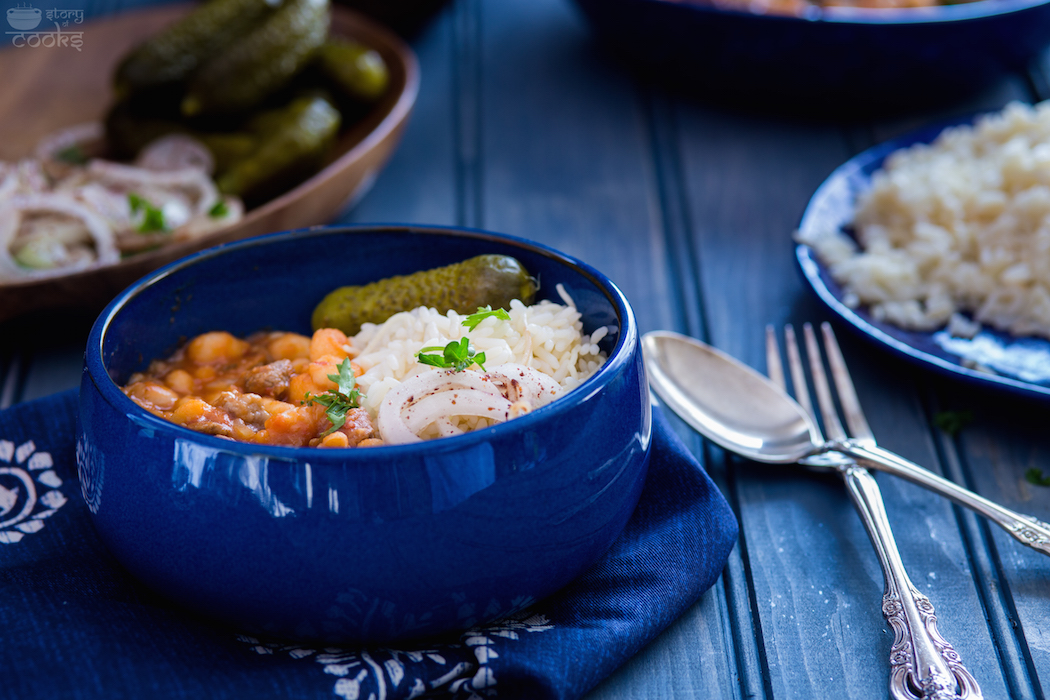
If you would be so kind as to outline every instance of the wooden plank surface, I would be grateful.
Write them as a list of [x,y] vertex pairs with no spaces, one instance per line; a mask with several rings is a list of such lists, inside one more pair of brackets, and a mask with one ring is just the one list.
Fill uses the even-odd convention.
[[[609,275],[628,294],[643,330],[671,327],[675,315],[673,277],[667,274],[668,250],[664,237],[650,133],[652,128],[642,93],[591,49],[583,23],[563,0],[503,0],[481,6],[480,97],[482,170],[480,177],[483,205],[479,222],[487,228],[540,241],[577,256]],[[593,700],[644,697],[704,698],[724,696],[735,684],[723,602],[714,588],[641,656],[592,693]]]
[[[891,640],[880,614],[882,578],[862,527],[838,480],[730,460],[726,466],[736,473],[735,485],[749,556],[747,564],[757,603],[769,682],[774,697],[875,697],[885,692],[886,674],[870,673],[872,659],[888,659]],[[843,131],[715,112],[686,104],[683,151],[691,155],[686,168],[695,227],[697,262],[710,341],[758,368],[764,366],[762,336],[764,324],[823,319],[802,288],[793,260],[790,234],[811,192],[835,166],[851,155]],[[951,603],[952,616],[942,614],[942,628],[992,695],[1006,692],[994,657],[982,652],[992,646],[975,588],[969,578],[965,551],[959,534],[946,531],[936,550],[930,548],[928,524],[953,520],[950,506],[907,490],[912,487],[881,480],[905,562],[924,570],[911,572],[917,583],[936,599]],[[919,408],[906,381],[886,381],[887,372],[869,373],[863,364],[857,372],[858,390],[871,415],[876,434],[888,434],[881,417],[911,425]],[[922,426],[903,438],[900,430],[892,431],[902,448],[921,447],[929,435]],[[928,449],[912,456],[929,465],[933,456]],[[846,342],[847,358],[857,354]]]
[[413,114],[399,146],[384,169],[379,173],[372,188],[340,221],[347,223],[401,223],[457,225],[457,204],[459,196],[455,174],[458,162],[456,151],[453,64],[452,58],[453,28],[450,14],[446,12],[438,16],[428,30],[411,44],[419,59],[421,72],[420,88]]
[[[812,192],[834,167],[867,146],[946,117],[1047,96],[1046,71],[1008,81],[979,96],[938,110],[869,122],[810,121],[716,108],[626,77],[597,51],[584,24],[568,0],[456,0],[414,42],[424,75],[417,107],[400,148],[369,192],[341,221],[430,223],[477,226],[537,240],[582,258],[613,277],[631,299],[643,329],[671,328],[704,338],[761,370],[763,325],[826,319],[795,270],[790,234]],[[864,531],[837,477],[756,465],[726,455],[678,425],[740,515],[742,536],[719,583],[650,646],[590,693],[587,700],[737,698],[885,698],[891,635],[879,613],[883,579]],[[914,581],[938,609],[940,631],[954,644],[989,698],[1043,698],[1050,689],[1050,559],[1022,547],[987,523],[909,484],[878,476],[905,563]],[[1030,467],[1050,472],[1045,405],[943,381],[842,331],[841,341],[875,434],[884,445],[1015,509],[1050,520],[1050,491],[1023,480]],[[22,319],[0,326],[0,405],[35,398],[79,383],[82,349],[90,319],[59,314]],[[936,412],[971,409],[975,420],[955,437],[933,426]],[[88,14],[110,13],[135,0],[95,0]]]

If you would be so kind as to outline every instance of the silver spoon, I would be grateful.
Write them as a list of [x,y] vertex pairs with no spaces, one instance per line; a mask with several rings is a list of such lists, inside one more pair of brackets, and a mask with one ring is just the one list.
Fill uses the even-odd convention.
[[1031,516],[1017,513],[972,492],[868,441],[852,439],[821,441],[819,432],[807,413],[798,403],[766,377],[731,357],[699,341],[677,333],[658,331],[643,335],[642,346],[649,381],[660,398],[689,425],[721,447],[754,461],[769,463],[800,463],[818,466],[837,453],[856,460],[859,464],[901,477],[941,495],[990,519],[1023,544],[1050,556],[1050,526]]

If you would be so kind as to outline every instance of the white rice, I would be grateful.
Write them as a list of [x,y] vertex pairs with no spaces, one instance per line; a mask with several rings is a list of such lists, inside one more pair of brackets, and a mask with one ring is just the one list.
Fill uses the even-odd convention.
[[[558,293],[567,303],[563,305],[544,300],[530,307],[517,300],[510,303],[508,322],[488,316],[472,331],[461,323],[467,317],[451,310],[443,314],[432,308],[422,307],[395,315],[380,325],[366,323],[351,342],[358,353],[354,360],[365,372],[356,380],[363,396],[361,404],[374,418],[387,392],[408,377],[437,368],[417,362],[416,355],[423,347],[443,346],[466,335],[477,352],[485,352],[485,367],[512,362],[527,366],[551,376],[567,391],[577,386],[596,371],[607,359],[596,343],[609,332],[602,326],[589,335],[583,333],[581,315],[559,284]],[[477,426],[462,426],[471,430]]]
[[873,317],[908,329],[933,330],[949,324],[950,332],[972,336],[979,328],[959,315],[967,311],[975,321],[1017,334],[1050,337],[1050,106],[1049,102],[1032,107],[1013,102],[1000,113],[979,119],[975,125],[947,129],[931,145],[918,145],[893,153],[872,179],[871,188],[859,197],[853,225],[862,250],[842,231],[814,231],[798,239],[812,246],[847,292],[846,303],[851,306],[868,305]]

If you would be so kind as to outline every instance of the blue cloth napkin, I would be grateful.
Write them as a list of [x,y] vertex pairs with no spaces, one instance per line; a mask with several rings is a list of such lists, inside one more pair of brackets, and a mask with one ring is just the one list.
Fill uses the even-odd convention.
[[601,561],[563,590],[515,616],[444,639],[401,645],[398,649],[318,648],[250,637],[190,615],[141,586],[112,559],[93,530],[75,471],[75,390],[0,411],[0,698],[143,699],[343,698],[349,700],[428,698],[566,699],[580,697],[651,640],[698,599],[718,577],[737,538],[737,522],[721,494],[657,410],[650,472],[638,508],[625,531]]

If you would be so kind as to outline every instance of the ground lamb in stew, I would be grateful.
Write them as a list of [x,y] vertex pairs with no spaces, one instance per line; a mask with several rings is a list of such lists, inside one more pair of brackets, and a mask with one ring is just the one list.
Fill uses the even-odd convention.
[[[246,442],[291,446],[356,447],[382,444],[365,409],[350,408],[343,425],[335,430],[324,406],[309,400],[338,388],[328,375],[338,375],[338,365],[355,354],[348,338],[336,329],[319,329],[312,337],[282,332],[257,333],[243,340],[223,331],[205,333],[191,340],[168,359],[153,361],[145,372],[133,375],[123,392],[151,413],[196,431]],[[354,374],[361,375],[360,368],[351,363]]]

